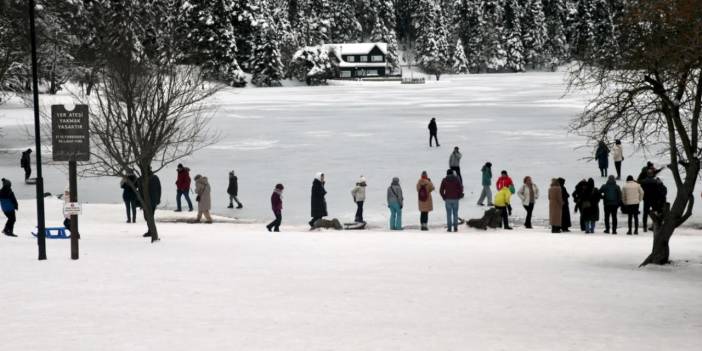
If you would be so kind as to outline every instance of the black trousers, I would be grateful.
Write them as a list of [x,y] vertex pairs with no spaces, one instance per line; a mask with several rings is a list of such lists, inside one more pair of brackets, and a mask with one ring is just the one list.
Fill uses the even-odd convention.
[[602,177],[606,177],[609,174],[607,174],[608,169],[606,168],[600,168],[601,175]]
[[31,167],[27,166],[28,167],[23,167],[23,168],[25,172],[25,180],[29,179],[31,175]]
[[420,212],[420,224],[422,224],[424,225],[428,223],[428,212]]
[[632,231],[632,218],[635,225],[634,230],[635,233],[638,233],[639,223],[638,217],[639,211],[639,206],[637,205],[627,205],[628,225],[628,232],[631,233]]
[[460,167],[450,167],[451,171],[452,169],[458,177],[461,184],[463,184],[462,177],[460,169]]
[[3,230],[3,232],[10,234],[13,234],[14,226],[16,222],[16,213],[13,209],[13,211],[3,211],[3,212],[7,218],[7,220]]
[[534,203],[530,203],[529,205],[525,205],[524,207],[527,212],[527,214],[525,222],[525,227],[527,228],[531,228],[532,226],[531,219],[532,221],[532,215],[534,208]]
[[[619,207],[617,205],[611,206],[613,205],[605,205],[604,207],[605,221],[605,228],[608,232],[612,228],[612,232],[616,233],[617,227],[617,211]],[[611,218],[611,222],[612,226],[610,228],[610,216]]]
[[644,200],[643,205],[643,214],[642,223],[644,232],[648,231],[648,221],[649,215],[652,209],[652,203],[649,201]]
[[322,218],[323,217],[313,217],[309,223],[310,227],[314,227],[314,223],[318,220]]
[[357,206],[357,210],[355,214],[355,222],[363,222],[363,209],[364,201],[358,201],[356,202]]
[[273,230],[275,231],[279,231],[279,226],[281,225],[282,219],[282,213],[278,212],[279,213],[274,213],[275,217],[275,220],[270,223],[269,223],[267,227],[275,229]]
[[508,211],[507,207],[503,207],[495,206],[495,208],[500,210],[502,222],[502,228],[509,228],[509,224]]
[[435,142],[437,147],[438,146],[439,146],[438,138],[436,133],[430,133],[429,142],[431,148],[432,144],[432,138]]
[[615,161],[614,163],[617,174],[617,179],[621,179],[621,171],[622,161]]
[[134,200],[124,200],[126,210],[127,218],[127,222],[131,222],[136,220],[136,201]]

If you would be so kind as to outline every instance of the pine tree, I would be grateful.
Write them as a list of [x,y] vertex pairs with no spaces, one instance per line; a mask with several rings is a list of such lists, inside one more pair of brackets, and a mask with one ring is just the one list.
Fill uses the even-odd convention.
[[503,27],[505,38],[505,42],[504,46],[506,53],[506,61],[505,65],[506,69],[515,72],[522,72],[525,68],[524,45],[522,41],[522,34],[521,19],[523,16],[523,9],[516,0],[506,0],[504,8],[503,23]]
[[568,12],[566,5],[565,0],[544,0],[544,10],[546,21],[547,34],[544,46],[544,51],[548,64],[554,69],[568,59],[569,49],[566,32],[566,23]]
[[571,46],[572,54],[575,58],[579,58],[585,57],[590,54],[594,44],[594,27],[593,14],[594,10],[593,6],[593,0],[579,0],[577,6],[577,10],[573,26],[572,41]]
[[441,10],[434,0],[419,0],[419,2],[413,20],[416,31],[418,35],[416,47],[418,65],[428,73],[436,76],[438,81],[441,75],[448,70],[448,62],[449,58],[447,36],[447,31]]
[[483,66],[483,49],[484,21],[482,7],[482,1],[476,0],[456,0],[454,4],[453,30],[456,37],[460,38],[464,44],[465,53],[468,60],[471,72],[479,72]]
[[547,36],[547,32],[545,15],[543,7],[542,0],[525,0],[524,13],[522,20],[522,35],[524,47],[524,52],[525,64],[534,69],[544,66],[545,61],[545,44]]
[[482,18],[481,55],[479,56],[480,64],[480,69],[490,72],[499,72],[504,70],[507,62],[507,53],[502,45],[505,41],[502,25],[503,21],[503,8],[500,0],[483,0],[482,7]]
[[399,67],[398,46],[396,34],[391,25],[394,21],[394,9],[393,9],[391,0],[379,0],[377,8],[377,15],[375,19],[375,24],[370,36],[370,41],[387,43],[387,52],[386,59],[390,66],[394,69]]
[[609,4],[607,0],[594,0],[593,17],[593,32],[594,36],[592,42],[594,46],[591,51],[592,55],[597,58],[600,63],[609,67],[614,67],[616,59],[619,54],[613,19]]
[[271,26],[266,26],[262,28],[257,38],[252,61],[252,83],[258,86],[267,86],[265,87],[281,86],[280,80],[283,80],[283,65],[281,61],[281,54],[279,48],[279,43],[275,27]]
[[453,54],[451,60],[452,68],[452,72],[456,74],[464,74],[469,73],[470,68],[469,67],[469,63],[465,53],[464,47],[461,39],[458,38],[455,45],[453,49]]
[[331,18],[332,18],[329,39],[331,43],[341,43],[358,42],[361,37],[362,28],[360,22],[356,19],[355,10],[352,2],[344,0],[332,0],[330,4]]

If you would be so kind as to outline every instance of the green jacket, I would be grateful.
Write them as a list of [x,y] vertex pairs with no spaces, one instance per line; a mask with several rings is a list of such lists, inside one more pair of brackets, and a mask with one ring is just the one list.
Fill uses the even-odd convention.
[[490,186],[492,183],[492,175],[491,168],[487,167],[484,166],[481,171],[482,171],[482,185],[485,186]]

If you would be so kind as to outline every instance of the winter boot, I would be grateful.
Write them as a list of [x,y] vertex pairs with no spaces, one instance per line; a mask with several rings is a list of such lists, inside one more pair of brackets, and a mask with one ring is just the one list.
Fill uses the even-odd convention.
[[233,203],[229,202],[231,203],[226,207],[229,208],[231,208],[229,209],[234,208]]
[[236,208],[236,209],[240,209],[244,207],[243,206],[240,202]]

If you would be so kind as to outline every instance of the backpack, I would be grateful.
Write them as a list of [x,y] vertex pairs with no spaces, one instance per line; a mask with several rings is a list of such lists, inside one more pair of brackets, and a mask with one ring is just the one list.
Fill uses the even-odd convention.
[[427,201],[428,197],[428,191],[427,193],[426,185],[422,185],[419,191],[418,196],[419,201],[423,201],[421,202]]

